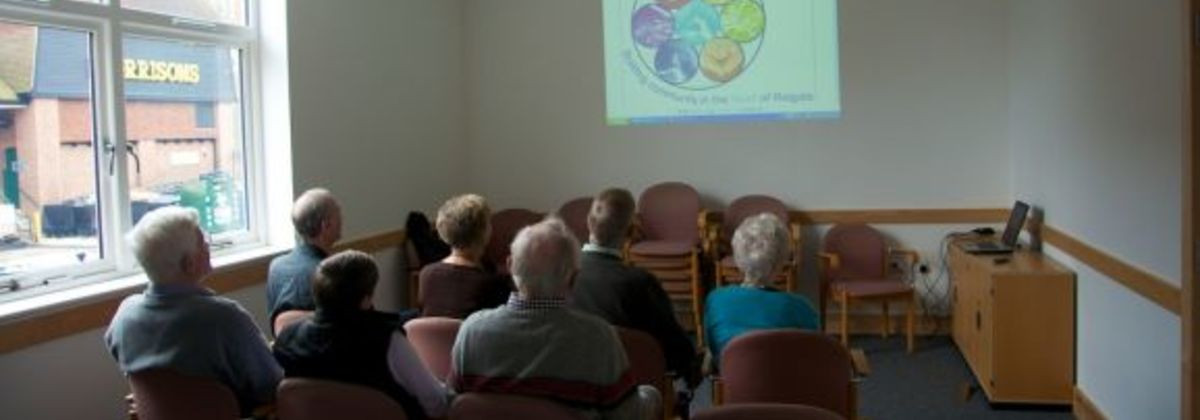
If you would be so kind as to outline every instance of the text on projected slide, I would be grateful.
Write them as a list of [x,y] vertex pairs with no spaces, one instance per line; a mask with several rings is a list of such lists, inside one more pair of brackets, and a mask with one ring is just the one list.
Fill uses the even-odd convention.
[[618,125],[718,121],[783,120],[839,117],[841,110],[839,89],[836,0],[603,0],[604,15],[607,115],[609,124]]

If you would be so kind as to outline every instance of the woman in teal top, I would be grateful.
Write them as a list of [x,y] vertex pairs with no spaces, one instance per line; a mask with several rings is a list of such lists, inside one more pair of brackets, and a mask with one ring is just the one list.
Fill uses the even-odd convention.
[[722,349],[737,336],[754,330],[792,328],[815,330],[819,328],[819,317],[813,306],[806,298],[769,287],[770,280],[778,273],[790,252],[787,229],[775,215],[764,213],[745,219],[735,232],[732,243],[735,262],[744,277],[742,285],[721,287],[708,295],[705,312],[705,331],[713,361],[718,364]]

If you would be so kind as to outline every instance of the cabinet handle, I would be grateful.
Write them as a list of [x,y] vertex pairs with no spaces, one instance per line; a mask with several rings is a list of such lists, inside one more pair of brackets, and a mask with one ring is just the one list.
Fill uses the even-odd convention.
[[979,330],[981,329],[981,313],[978,311],[976,311],[975,316],[976,325],[976,329]]

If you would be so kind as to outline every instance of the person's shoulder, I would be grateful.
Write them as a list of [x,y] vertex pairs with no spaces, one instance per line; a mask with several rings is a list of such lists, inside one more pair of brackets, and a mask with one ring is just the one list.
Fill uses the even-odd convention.
[[195,305],[210,316],[217,317],[224,320],[252,320],[247,310],[238,302],[232,299],[226,297],[215,295],[199,296],[195,299]]
[[485,325],[497,319],[504,317],[506,312],[503,305],[495,308],[489,308],[477,310],[464,319],[460,328],[461,329],[465,329],[479,325]]
[[606,320],[598,316],[588,312],[572,308],[566,308],[566,316],[562,317],[563,320],[571,324],[571,328],[580,333],[594,334],[598,332],[607,331],[613,328]]

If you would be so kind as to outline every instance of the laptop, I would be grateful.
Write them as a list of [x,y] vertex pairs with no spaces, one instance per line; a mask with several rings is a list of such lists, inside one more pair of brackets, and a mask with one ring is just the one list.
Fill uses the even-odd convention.
[[1005,254],[1014,252],[1029,209],[1029,205],[1020,201],[1016,201],[1012,210],[1007,224],[1000,241],[990,239],[977,242],[961,244],[961,247],[965,252],[973,254]]

